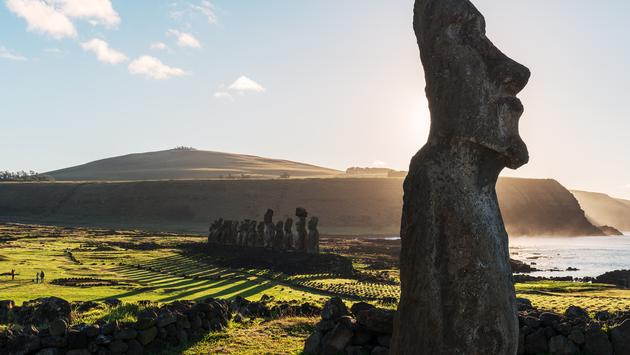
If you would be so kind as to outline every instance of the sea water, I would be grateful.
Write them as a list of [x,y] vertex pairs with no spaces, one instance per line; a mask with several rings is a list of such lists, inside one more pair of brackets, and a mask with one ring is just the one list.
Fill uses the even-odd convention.
[[[531,276],[571,276],[576,277],[597,276],[609,271],[621,269],[630,269],[630,232],[624,236],[592,237],[512,237],[509,241],[511,258],[525,262],[542,271],[531,272]],[[578,271],[569,271],[568,268],[576,268]]]
[[[550,237],[546,236],[530,237],[511,237],[509,241],[511,258],[522,261],[539,270],[528,274],[535,276],[550,276],[595,277],[609,271],[624,269],[630,269],[630,232],[626,232],[624,236],[612,236],[604,237],[600,236],[582,237]],[[399,240],[397,236],[381,238],[388,240]],[[579,270],[566,270],[572,267]]]

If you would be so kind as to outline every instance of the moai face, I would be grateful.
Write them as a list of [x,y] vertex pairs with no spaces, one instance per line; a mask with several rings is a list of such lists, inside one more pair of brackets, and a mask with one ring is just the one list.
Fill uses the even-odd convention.
[[485,19],[469,1],[455,0],[427,0],[417,1],[414,11],[414,26],[425,71],[426,88],[431,114],[430,144],[447,144],[460,140],[469,141],[496,153],[496,158],[504,166],[516,168],[528,162],[528,151],[519,134],[518,124],[524,108],[516,96],[528,82],[531,73],[527,68],[503,54],[485,35]]

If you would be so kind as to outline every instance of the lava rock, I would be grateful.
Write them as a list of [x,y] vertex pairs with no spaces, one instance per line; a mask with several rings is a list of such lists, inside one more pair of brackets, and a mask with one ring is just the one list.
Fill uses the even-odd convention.
[[341,351],[345,349],[349,345],[351,340],[353,336],[353,332],[345,326],[341,324],[337,324],[332,330],[325,334],[321,341],[322,349],[323,353],[336,353]]
[[630,319],[625,319],[621,324],[610,329],[610,333],[614,351],[615,354],[630,354]]
[[365,310],[358,313],[357,319],[358,323],[364,326],[368,329],[375,332],[387,334],[392,334],[393,331],[395,311],[386,309],[374,308],[373,309]]
[[545,331],[541,328],[525,337],[525,349],[526,353],[533,354],[544,353],[548,351],[548,347],[547,338],[545,335]]
[[61,319],[55,319],[50,323],[49,328],[50,334],[53,336],[64,336],[66,333],[68,325],[67,324],[65,320]]
[[591,325],[586,330],[584,336],[585,336],[584,349],[588,354],[593,355],[613,355],[613,350],[612,345],[609,340],[605,332],[603,332],[599,326]]
[[576,318],[587,319],[589,318],[588,314],[585,310],[580,307],[571,305],[567,308],[565,312],[565,316],[568,318]]
[[326,302],[322,310],[322,319],[327,320],[335,320],[342,316],[351,315],[341,298],[337,297],[334,297]]

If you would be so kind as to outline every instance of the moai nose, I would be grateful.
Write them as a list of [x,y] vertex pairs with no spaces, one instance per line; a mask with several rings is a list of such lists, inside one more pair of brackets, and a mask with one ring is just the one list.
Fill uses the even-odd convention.
[[528,68],[506,56],[502,56],[500,63],[492,70],[492,75],[500,91],[507,95],[516,95],[526,86],[531,74]]

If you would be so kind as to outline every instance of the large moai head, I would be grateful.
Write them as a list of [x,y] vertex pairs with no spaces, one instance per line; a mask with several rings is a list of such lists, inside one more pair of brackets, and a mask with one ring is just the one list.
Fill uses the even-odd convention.
[[519,134],[518,124],[524,108],[516,96],[529,80],[530,72],[527,68],[506,56],[485,35],[485,19],[469,0],[416,0],[414,10],[414,28],[425,73],[426,89],[431,115],[431,129],[428,144],[451,144],[457,141],[467,141],[485,148],[494,153],[497,160],[503,167],[518,168],[529,160],[527,148]]
[[300,219],[308,217],[308,213],[305,208],[299,207],[296,209],[295,215]]

